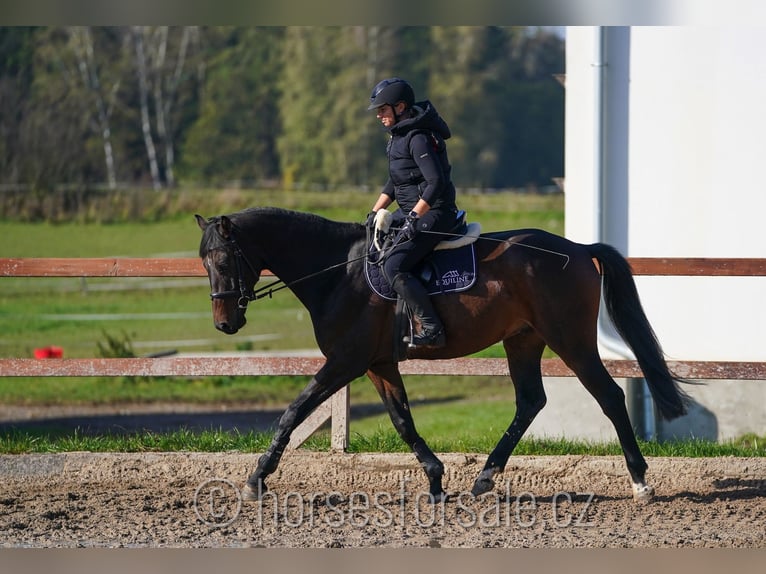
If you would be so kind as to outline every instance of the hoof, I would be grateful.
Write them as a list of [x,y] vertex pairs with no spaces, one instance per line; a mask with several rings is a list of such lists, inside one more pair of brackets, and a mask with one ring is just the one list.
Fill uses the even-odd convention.
[[473,496],[477,497],[494,489],[495,483],[491,478],[479,477],[475,482],[471,492]]
[[431,503],[435,505],[435,504],[439,504],[445,502],[447,502],[448,498],[448,494],[447,493],[443,491],[439,493],[434,495],[432,492],[431,497]]
[[248,483],[246,483],[241,492],[243,500],[250,501],[259,501],[262,497],[268,490],[265,483],[261,482],[257,484]]
[[645,484],[633,484],[633,497],[634,501],[644,503],[651,501],[655,493],[654,488]]

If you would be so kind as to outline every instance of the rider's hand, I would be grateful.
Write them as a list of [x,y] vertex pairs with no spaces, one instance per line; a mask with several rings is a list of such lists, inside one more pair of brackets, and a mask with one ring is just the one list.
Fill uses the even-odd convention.
[[409,240],[413,239],[417,234],[419,230],[418,225],[419,215],[415,211],[411,211],[406,218],[404,223],[401,229],[401,236]]
[[365,227],[372,228],[374,227],[375,218],[377,213],[376,211],[371,211],[367,216],[365,223]]

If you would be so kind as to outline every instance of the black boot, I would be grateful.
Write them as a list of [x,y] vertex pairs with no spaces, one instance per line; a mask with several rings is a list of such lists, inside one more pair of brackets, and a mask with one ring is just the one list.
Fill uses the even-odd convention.
[[420,332],[413,334],[412,341],[408,341],[410,348],[425,346],[432,347],[442,347],[446,345],[446,338],[443,325],[436,313],[424,285],[410,273],[398,273],[392,282],[392,287],[407,304],[414,314],[418,317],[421,327]]

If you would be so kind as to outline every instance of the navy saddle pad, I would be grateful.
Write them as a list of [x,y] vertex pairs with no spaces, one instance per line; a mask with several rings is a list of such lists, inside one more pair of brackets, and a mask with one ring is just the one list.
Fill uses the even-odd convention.
[[[413,270],[413,274],[425,283],[429,295],[433,295],[463,291],[472,287],[476,279],[476,263],[473,243],[460,248],[434,251]],[[385,277],[380,266],[375,263],[375,253],[371,253],[370,257],[365,262],[365,274],[370,288],[381,297],[390,300],[397,300],[397,295]]]

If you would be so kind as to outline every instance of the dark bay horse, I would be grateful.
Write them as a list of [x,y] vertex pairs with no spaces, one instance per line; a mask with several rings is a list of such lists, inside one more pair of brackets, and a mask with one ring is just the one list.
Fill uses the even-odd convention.
[[[602,283],[606,306],[615,327],[635,354],[661,416],[669,420],[685,413],[686,398],[667,366],[661,348],[641,306],[628,262],[611,246],[600,243],[585,246],[541,230],[527,229],[483,234],[475,244],[478,276],[475,285],[462,293],[440,295],[432,300],[446,327],[447,347],[408,351],[408,358],[443,359],[469,355],[502,340],[515,390],[516,414],[477,478],[471,492],[477,496],[494,488],[493,476],[503,470],[515,446],[546,401],[541,372],[541,358],[546,344],[560,357],[593,396],[615,428],[631,476],[634,499],[650,499],[654,489],[645,482],[647,464],[640,451],[626,409],[624,394],[604,367],[597,346],[597,321]],[[244,326],[247,303],[257,297],[252,292],[262,270],[268,269],[290,288],[310,313],[316,340],[327,361],[285,411],[269,448],[260,458],[244,489],[247,496],[255,499],[266,490],[265,478],[275,471],[293,430],[319,405],[344,386],[365,373],[372,380],[401,438],[410,446],[425,472],[434,501],[446,496],[442,487],[443,465],[416,430],[394,352],[395,304],[372,292],[363,274],[367,232],[362,224],[335,222],[315,215],[272,208],[255,208],[208,219],[195,216],[203,232],[199,253],[210,280],[214,327],[231,335]]]

